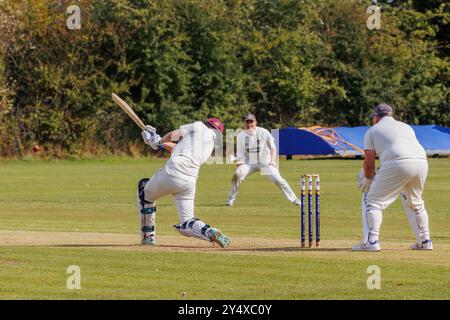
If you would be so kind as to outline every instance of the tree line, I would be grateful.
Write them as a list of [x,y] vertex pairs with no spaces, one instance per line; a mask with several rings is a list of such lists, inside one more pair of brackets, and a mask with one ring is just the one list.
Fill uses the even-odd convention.
[[255,113],[260,124],[269,128],[293,126],[352,126],[368,124],[368,114],[376,103],[385,102],[393,105],[398,118],[413,124],[431,124],[450,125],[449,92],[448,24],[450,5],[445,1],[377,1],[381,8],[380,29],[368,29],[367,22],[372,13],[366,11],[372,1],[344,0],[86,0],[73,1],[81,11],[81,29],[68,29],[68,2],[35,0],[19,1],[0,1],[0,156],[21,157],[36,143],[44,146],[49,154],[58,157],[83,154],[131,154],[143,152],[137,127],[111,102],[111,91],[130,102],[141,118],[164,132],[185,123],[213,116],[221,118],[228,128],[240,128],[242,116],[249,112]]

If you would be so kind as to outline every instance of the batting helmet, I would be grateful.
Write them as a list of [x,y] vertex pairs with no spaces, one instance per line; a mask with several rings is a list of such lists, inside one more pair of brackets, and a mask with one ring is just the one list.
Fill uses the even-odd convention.
[[206,122],[212,127],[218,130],[222,133],[224,132],[224,124],[217,118],[208,118]]

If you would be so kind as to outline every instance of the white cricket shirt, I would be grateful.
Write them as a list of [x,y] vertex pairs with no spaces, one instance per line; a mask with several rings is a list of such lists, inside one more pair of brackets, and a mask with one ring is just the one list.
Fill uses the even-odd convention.
[[389,116],[385,116],[376,124],[367,131],[364,138],[364,150],[374,150],[379,157],[381,163],[387,162],[393,160],[404,160],[408,159],[417,160],[427,160],[425,149],[419,143],[413,130],[410,126]]
[[200,167],[206,162],[211,155],[215,145],[215,137],[216,133],[201,122],[195,122],[191,124],[180,126],[181,134],[183,138],[174,148],[168,161],[165,168],[170,175],[193,181],[197,179]]
[[252,134],[247,130],[242,131],[237,137],[237,160],[245,163],[246,164],[269,164],[271,159],[270,156],[270,150],[276,147],[275,142],[273,137],[269,131],[265,129],[257,126]]

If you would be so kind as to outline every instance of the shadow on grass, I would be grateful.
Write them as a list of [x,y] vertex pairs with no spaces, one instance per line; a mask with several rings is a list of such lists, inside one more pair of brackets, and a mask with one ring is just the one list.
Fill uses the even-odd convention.
[[[257,248],[251,247],[247,248],[243,247],[233,248],[235,247],[223,248],[216,246],[177,245],[159,244],[153,245],[131,244],[59,244],[55,245],[28,245],[34,247],[61,248],[137,248],[147,248],[150,250],[153,248],[160,251],[166,249],[166,252],[177,252],[177,248],[179,251],[194,252],[196,251],[201,252],[217,252],[242,253],[249,252],[247,253],[256,252],[297,252],[352,252],[356,254],[363,254],[368,252],[355,252],[350,249],[352,248],[319,247],[321,248],[314,247],[310,248],[294,247],[267,247],[269,248],[261,247]],[[388,248],[382,250],[390,252],[404,251],[404,248]],[[369,254],[374,254],[373,252],[369,252]]]
[[157,248],[162,249],[160,248],[175,249],[196,249],[205,250],[219,248],[217,247],[205,247],[186,245],[162,245],[158,244],[154,245],[145,245],[136,243],[138,244],[69,244],[47,245],[36,245],[36,247],[42,247],[42,246],[50,248],[103,248],[114,247],[121,248],[119,247],[138,248]]
[[223,249],[217,246],[206,247],[187,245],[160,245],[162,244],[152,246],[148,245],[134,244],[60,244],[56,245],[47,245],[44,247],[67,248],[85,248],[118,247],[128,247],[143,248],[147,247],[151,248],[153,247],[161,249],[163,248],[172,249],[186,249],[193,250],[198,249],[203,251],[206,250],[208,251],[216,249],[225,251],[230,252],[296,252],[294,251],[303,252],[342,252],[351,251],[351,248],[315,248],[287,247],[254,248],[235,248],[231,247],[229,248]]
[[[144,245],[136,244],[59,244],[57,245],[43,245],[45,247],[65,248],[75,248],[79,247],[82,248],[86,248],[93,247],[91,248],[100,247],[139,247]],[[38,247],[42,247],[42,245],[36,245]]]
[[291,247],[281,247],[277,248],[272,247],[270,248],[248,248],[232,249],[234,248],[227,249],[227,251],[236,252],[285,252],[283,251],[290,252],[296,251],[301,252],[312,252],[310,251],[318,252],[322,251],[323,252],[339,252],[351,251],[351,249],[349,248],[313,248]]

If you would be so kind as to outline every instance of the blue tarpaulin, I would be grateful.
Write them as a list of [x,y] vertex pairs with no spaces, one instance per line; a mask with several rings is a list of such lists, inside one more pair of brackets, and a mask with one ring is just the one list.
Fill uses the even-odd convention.
[[416,125],[411,126],[415,132],[417,137],[419,141],[426,151],[428,155],[450,155],[450,128],[440,126],[432,125],[421,125],[423,126]]
[[[280,129],[278,138],[280,155],[292,156],[295,155],[329,155],[340,156],[363,155],[364,135],[369,127],[365,126],[358,127],[346,127],[324,128],[317,127],[300,129],[296,128],[290,128]],[[416,134],[418,140],[424,148],[429,156],[438,155],[450,155],[450,128],[433,125],[414,125],[412,127]]]
[[321,155],[334,154],[334,148],[321,138],[314,134],[305,130],[294,128],[279,129],[279,137],[275,136],[275,140],[279,139],[279,155]]

